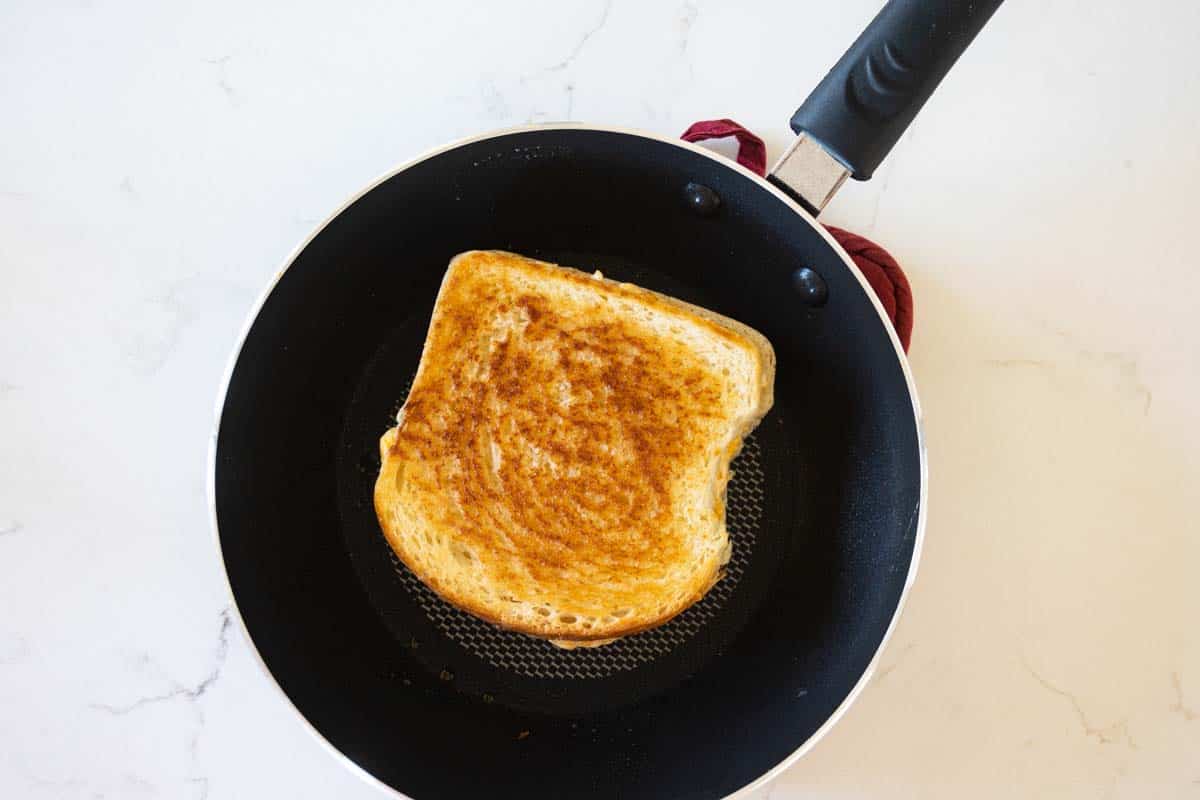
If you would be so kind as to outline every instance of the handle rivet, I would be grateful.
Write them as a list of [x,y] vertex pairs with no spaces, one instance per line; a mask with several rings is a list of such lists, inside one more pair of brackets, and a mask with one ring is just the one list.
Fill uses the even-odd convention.
[[688,182],[684,188],[684,197],[687,207],[699,216],[711,216],[717,211],[721,203],[720,196],[710,187],[694,182]]
[[796,270],[792,276],[793,287],[804,304],[814,308],[824,306],[828,299],[828,287],[824,279],[813,270],[807,267],[803,267]]

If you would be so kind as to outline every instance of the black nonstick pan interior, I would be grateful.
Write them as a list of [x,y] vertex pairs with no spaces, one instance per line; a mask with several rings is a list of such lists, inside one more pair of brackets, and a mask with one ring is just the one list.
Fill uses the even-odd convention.
[[[889,629],[911,570],[922,486],[919,432],[911,390],[893,338],[857,276],[809,219],[754,177],[692,147],[624,133],[570,127],[529,130],[475,140],[427,158],[385,180],[338,215],[300,252],[264,302],[232,369],[220,421],[213,487],[221,547],[239,611],[263,661],[292,703],[327,741],[382,782],[411,797],[722,797],[756,780],[808,741],[853,692]],[[375,521],[369,493],[378,467],[377,439],[389,425],[415,369],[439,281],[452,255],[474,248],[501,248],[605,273],[706,305],[763,331],[778,353],[776,404],[736,464],[729,511],[738,562],[727,585],[665,627],[594,651],[557,652],[547,644],[500,632],[444,606],[393,562]],[[811,309],[793,289],[793,274],[803,266],[817,271],[830,286],[827,305]],[[711,187],[722,200],[715,214],[699,215],[684,199],[691,181]]]

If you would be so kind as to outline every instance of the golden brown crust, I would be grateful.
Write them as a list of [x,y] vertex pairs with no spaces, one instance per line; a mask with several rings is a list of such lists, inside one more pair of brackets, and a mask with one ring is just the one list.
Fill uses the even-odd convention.
[[718,578],[727,555],[723,500],[728,463],[744,436],[770,406],[775,358],[764,338],[739,323],[640,288],[502,252],[473,250],[453,259],[439,295],[417,376],[397,423],[381,440],[383,464],[375,492],[376,512],[391,547],[419,578],[449,602],[495,624],[545,638],[579,642],[607,640],[657,626],[697,601]]

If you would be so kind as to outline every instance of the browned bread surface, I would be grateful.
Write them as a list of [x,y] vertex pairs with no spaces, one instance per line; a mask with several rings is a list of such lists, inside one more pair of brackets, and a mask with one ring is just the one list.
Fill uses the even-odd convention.
[[723,508],[729,461],[772,403],[774,354],[766,338],[738,322],[647,290],[505,252],[472,250],[453,259],[445,276],[413,386],[394,427],[381,438],[382,467],[374,492],[379,522],[394,552],[420,579],[450,603],[503,627],[569,644],[609,640],[661,624],[700,599],[719,578],[730,553]]

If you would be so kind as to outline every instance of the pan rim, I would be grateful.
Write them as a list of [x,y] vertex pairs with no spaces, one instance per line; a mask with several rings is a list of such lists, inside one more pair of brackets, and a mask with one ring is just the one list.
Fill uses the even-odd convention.
[[230,579],[221,544],[216,501],[217,447],[223,409],[232,377],[246,340],[272,292],[299,255],[333,221],[358,200],[389,179],[425,161],[468,144],[518,134],[558,130],[575,130],[617,134],[669,144],[701,155],[749,178],[790,208],[824,239],[862,286],[894,348],[911,402],[919,457],[920,481],[916,527],[912,556],[898,602],[877,648],[853,687],[817,730],[779,763],[723,799],[741,798],[764,787],[817,745],[844,716],[869,683],[896,628],[915,580],[922,553],[928,516],[928,460],[923,419],[912,369],[896,332],[876,294],[846,251],[812,214],[770,181],[736,162],[700,145],[637,128],[570,122],[549,122],[508,127],[463,137],[431,148],[393,167],[350,195],[290,251],[250,308],[229,355],[218,389],[207,451],[206,492],[211,533],[221,565],[231,613],[254,661],[277,693],[319,744],[359,778],[394,797],[413,800],[352,760],[328,740],[307,718],[282,688],[259,651],[241,613]]

